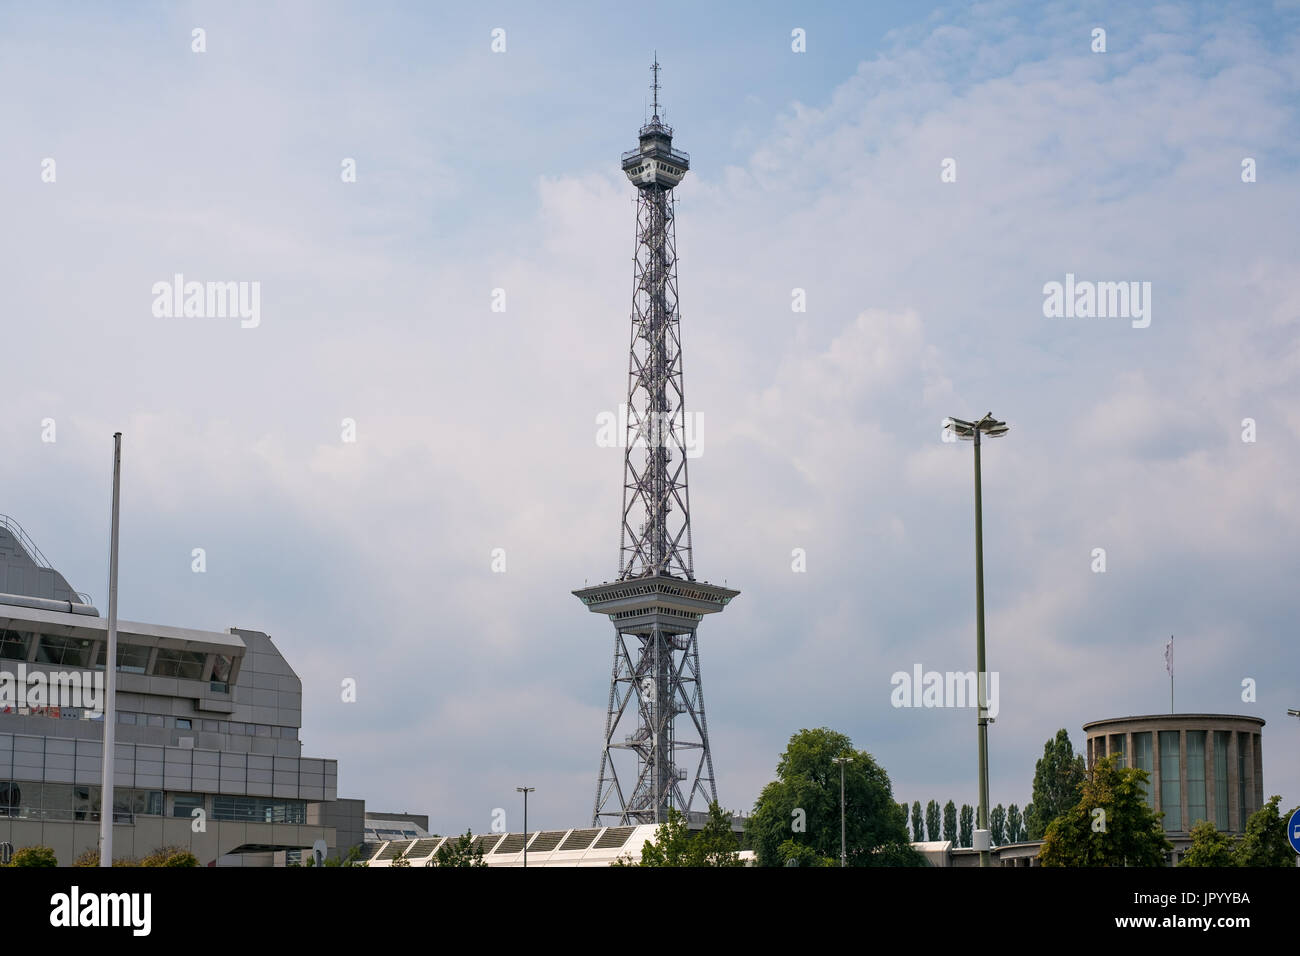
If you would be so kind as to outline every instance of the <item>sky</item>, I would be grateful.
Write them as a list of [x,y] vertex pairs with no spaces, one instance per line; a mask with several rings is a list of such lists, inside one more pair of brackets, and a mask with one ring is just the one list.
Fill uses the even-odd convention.
[[[943,442],[941,420],[993,413],[1011,428],[982,454],[988,670],[999,672],[999,714],[989,733],[991,802],[1028,803],[1036,758],[1060,727],[1082,751],[1085,721],[1169,710],[1164,643],[1174,635],[1176,710],[1264,717],[1264,794],[1300,804],[1300,650],[1293,625],[1300,556],[1300,233],[1300,4],[709,4],[666,3],[652,22],[612,5],[237,4],[0,5],[0,275],[6,300],[0,501],[71,583],[106,609],[112,433],[123,431],[120,615],[129,621],[267,631],[304,682],[303,755],[339,759],[339,793],[377,809],[428,814],[433,832],[482,831],[530,785],[529,827],[566,828],[590,821],[610,677],[612,629],[569,593],[615,576],[623,452],[596,443],[597,419],[625,397],[635,197],[617,162],[646,116],[650,60],[660,58],[664,114],[693,163],[678,193],[677,235],[688,410],[703,422],[701,455],[690,464],[695,573],[742,594],[700,627],[701,666],[720,802],[749,810],[793,733],[822,725],[845,733],[888,771],[897,801],[977,802],[975,713],[969,708],[894,708],[893,673],[975,669],[972,446]],[[258,319],[155,315],[155,283],[186,280],[259,283]],[[1047,316],[1045,285],[1078,281],[1139,283],[1147,317]]]

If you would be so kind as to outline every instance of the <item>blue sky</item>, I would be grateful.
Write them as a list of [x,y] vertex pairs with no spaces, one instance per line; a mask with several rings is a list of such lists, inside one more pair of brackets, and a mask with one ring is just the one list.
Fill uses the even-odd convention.
[[[691,467],[696,572],[743,595],[701,629],[701,658],[721,802],[749,808],[798,728],[831,725],[882,761],[901,800],[975,802],[975,736],[971,711],[891,708],[891,673],[974,667],[970,448],[940,442],[940,419],[992,411],[1013,427],[984,457],[989,667],[1000,671],[1001,712],[991,733],[992,801],[1025,804],[1042,743],[1063,726],[1081,748],[1083,721],[1167,709],[1163,641],[1177,635],[1179,710],[1264,716],[1265,792],[1300,804],[1298,652],[1293,623],[1300,526],[1300,292],[1297,221],[1298,5],[891,4],[656,6],[656,25],[617,6],[167,5],[0,8],[0,196],[7,309],[4,512],[15,515],[72,583],[104,603],[112,431],[125,432],[121,612],[128,620],[269,631],[304,681],[304,753],[340,759],[340,792],[379,808],[428,812],[435,830],[483,829],[530,784],[530,824],[563,828],[589,819],[608,687],[610,630],[568,591],[615,574],[621,452],[595,446],[596,419],[624,390],[634,206],[616,161],[642,122],[652,50],[662,61],[666,116],[694,163],[679,193],[678,237],[688,402],[705,420],[705,452]],[[153,316],[151,286],[180,272],[194,279],[261,282],[262,322]],[[1044,318],[1042,286],[1065,278],[1152,283],[1152,320]],[[342,678],[358,680],[357,703],[340,701]],[[194,547],[207,549],[207,574],[190,572]],[[192,28],[207,30],[207,53],[191,53]],[[343,158],[357,160],[357,183],[340,182]],[[807,573],[791,572],[791,549],[806,549]],[[357,442],[340,441],[341,419],[357,420]],[[493,28],[506,29],[506,53],[490,52]],[[791,52],[793,28],[807,30],[807,52]],[[791,312],[792,289],[806,289],[807,312]],[[41,442],[42,419],[56,419],[57,442]],[[1096,26],[1107,29],[1107,52],[1089,49]],[[507,311],[490,311],[492,289],[506,289]],[[57,181],[41,182],[42,159],[56,159]],[[496,547],[507,550],[507,573],[490,571]],[[1096,547],[1107,549],[1107,573],[1090,570]]]

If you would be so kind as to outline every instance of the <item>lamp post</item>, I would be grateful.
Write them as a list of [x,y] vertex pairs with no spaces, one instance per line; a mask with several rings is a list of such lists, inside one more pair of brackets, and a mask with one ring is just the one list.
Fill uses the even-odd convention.
[[535,791],[536,788],[530,787],[517,787],[516,791],[522,793],[524,798],[524,830],[523,835],[524,839],[523,852],[523,865],[525,869],[527,865],[527,849],[528,841],[527,818],[527,811],[528,793]]
[[987,726],[990,720],[987,714],[987,674],[985,668],[985,639],[982,534],[981,450],[981,434],[990,438],[1002,437],[1009,430],[1006,423],[994,419],[991,412],[974,423],[950,417],[943,426],[958,438],[974,441],[975,517],[976,572],[977,652],[977,681],[978,695],[977,708],[979,783],[979,801],[977,827],[982,833],[978,834],[975,842],[980,853],[980,867],[991,866],[988,838],[988,799]]
[[832,761],[840,765],[841,773],[841,868],[846,867],[846,837],[845,814],[845,764],[853,761],[852,757],[835,757]]

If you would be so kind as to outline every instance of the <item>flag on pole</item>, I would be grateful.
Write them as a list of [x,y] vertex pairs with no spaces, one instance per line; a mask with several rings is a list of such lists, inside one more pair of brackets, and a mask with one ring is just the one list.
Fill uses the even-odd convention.
[[1171,636],[1165,647],[1165,657],[1168,674],[1171,678],[1174,676],[1173,667],[1173,637]]

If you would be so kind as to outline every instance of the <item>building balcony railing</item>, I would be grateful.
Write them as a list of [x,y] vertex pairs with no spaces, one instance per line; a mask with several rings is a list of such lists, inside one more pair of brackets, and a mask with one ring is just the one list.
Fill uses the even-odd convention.
[[649,157],[659,156],[671,159],[684,166],[689,166],[690,160],[689,154],[684,151],[673,149],[666,149],[661,146],[654,146],[644,151],[638,148],[624,152],[621,156],[621,161],[625,163],[643,155]]

